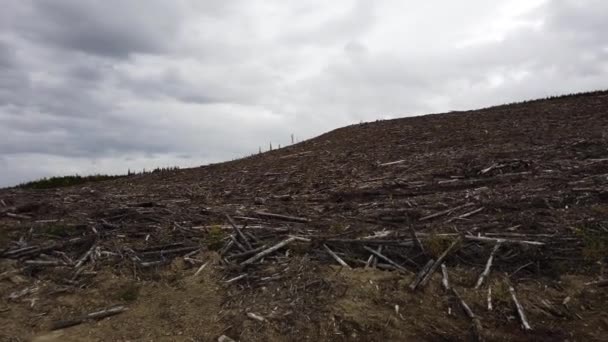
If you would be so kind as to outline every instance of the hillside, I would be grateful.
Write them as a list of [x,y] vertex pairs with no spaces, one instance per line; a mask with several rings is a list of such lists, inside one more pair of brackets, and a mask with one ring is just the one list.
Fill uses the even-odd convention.
[[[485,339],[491,341],[554,340],[601,341],[608,333],[608,290],[604,266],[608,256],[608,92],[596,92],[482,109],[366,123],[341,128],[302,143],[239,160],[191,169],[162,172],[51,190],[3,189],[0,193],[0,340],[39,338],[46,341],[123,340],[216,341],[221,334],[240,341],[336,340],[397,341]],[[64,329],[59,322],[118,305],[129,310],[105,319],[88,318]],[[520,304],[531,329],[524,329],[513,295]],[[267,250],[281,241],[288,241],[279,249]],[[463,303],[475,314],[470,318]],[[448,274],[448,286],[441,285]]]

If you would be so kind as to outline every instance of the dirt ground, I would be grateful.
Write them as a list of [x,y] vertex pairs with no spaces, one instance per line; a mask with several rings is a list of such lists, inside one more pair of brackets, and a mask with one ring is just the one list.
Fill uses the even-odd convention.
[[[374,122],[348,126],[295,145],[230,162],[183,170],[174,170],[51,190],[0,189],[0,341],[217,341],[222,335],[237,341],[530,341],[606,341],[608,336],[608,286],[605,269],[608,255],[608,92],[596,92],[478,110]],[[102,319],[87,319],[71,327],[53,330],[59,322],[120,305],[128,310]],[[449,279],[449,290],[442,287],[443,273],[439,267],[428,276],[428,282],[413,290],[409,287],[430,259],[444,265]],[[292,236],[288,244],[248,264],[248,258]],[[532,329],[525,330],[509,288],[513,289]],[[479,288],[474,285],[493,254],[491,270]],[[348,266],[341,266],[327,250],[333,251]],[[460,298],[475,315],[469,318]],[[377,250],[385,259],[373,255],[368,249]],[[492,310],[486,303],[491,290]]]

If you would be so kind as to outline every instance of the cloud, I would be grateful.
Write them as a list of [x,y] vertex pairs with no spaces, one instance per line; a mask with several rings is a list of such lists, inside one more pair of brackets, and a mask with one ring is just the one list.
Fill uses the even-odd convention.
[[287,144],[293,132],[302,140],[346,124],[384,118],[472,108],[562,93],[606,88],[608,69],[608,4],[598,0],[507,0],[499,4],[478,0],[448,2],[436,0],[414,3],[394,0],[376,1],[353,0],[288,2],[276,0],[265,1],[63,0],[48,1],[6,0],[0,18],[0,187],[46,175],[99,172],[124,173],[127,169],[180,164],[185,166],[225,160],[253,153],[261,146]]

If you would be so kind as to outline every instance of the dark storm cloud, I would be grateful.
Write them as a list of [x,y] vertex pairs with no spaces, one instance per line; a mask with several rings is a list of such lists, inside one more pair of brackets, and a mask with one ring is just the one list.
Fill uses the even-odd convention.
[[133,53],[159,53],[167,48],[178,27],[179,15],[172,1],[148,0],[144,2],[131,0],[119,1],[73,0],[32,1],[21,1],[11,26],[24,38],[34,40],[40,44],[55,46],[91,54],[119,58],[124,58]]
[[259,146],[289,142],[291,132],[304,139],[342,125],[380,118],[477,107],[561,93],[608,88],[608,3],[598,0],[577,1],[509,0],[499,4],[478,0],[451,2],[436,0],[414,3],[393,0],[375,1],[352,0],[287,2],[280,0],[261,1],[65,0],[5,0],[0,15],[0,186],[39,176],[77,172],[123,172],[127,169],[166,165],[193,165],[233,158],[257,151]]

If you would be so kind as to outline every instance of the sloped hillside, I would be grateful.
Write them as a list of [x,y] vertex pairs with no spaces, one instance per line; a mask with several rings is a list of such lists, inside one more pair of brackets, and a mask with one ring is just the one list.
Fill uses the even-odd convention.
[[339,340],[383,341],[458,340],[604,340],[608,333],[608,284],[604,267],[608,254],[608,92],[595,92],[477,110],[373,122],[344,127],[296,145],[234,161],[191,169],[163,172],[59,189],[44,190],[0,189],[0,339],[29,339],[66,341],[123,340],[212,341],[223,336],[242,341]]

